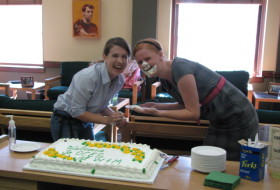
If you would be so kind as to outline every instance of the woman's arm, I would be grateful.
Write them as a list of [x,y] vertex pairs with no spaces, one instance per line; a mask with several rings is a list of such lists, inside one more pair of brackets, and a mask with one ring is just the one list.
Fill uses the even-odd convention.
[[[170,104],[170,107],[166,107],[164,106],[168,106],[168,104],[164,105],[160,104],[155,103],[155,106],[150,106],[150,108],[146,108],[144,107],[140,109],[136,108],[135,112],[136,111],[139,111],[140,113],[149,114],[162,117],[166,117],[174,119],[183,120],[198,120],[200,116],[200,108],[198,94],[195,80],[193,74],[189,74],[184,76],[179,80],[178,84],[178,88],[184,102],[184,106],[180,106],[177,102],[177,104]],[[164,107],[167,109],[161,109],[164,108]]]
[[177,85],[181,96],[184,102],[185,108],[183,109],[183,113],[181,113],[182,118],[192,119],[197,120],[200,118],[200,110],[199,97],[198,95],[196,82],[193,74],[189,74],[184,76],[178,81],[178,85]]
[[101,113],[103,114],[95,114],[87,111],[76,117],[78,119],[83,121],[95,123],[104,124],[108,125],[112,123],[116,123],[123,122],[123,113],[119,112],[115,112],[108,107]]
[[80,115],[76,117],[75,118],[85,122],[89,122],[102,124],[106,124],[106,125],[111,123],[110,117],[106,117],[100,114],[96,114],[86,111],[84,112]]
[[184,108],[184,105],[179,104],[178,102],[170,103],[160,103],[152,102],[148,102],[143,104],[142,104],[139,106],[144,107],[155,108],[159,110],[169,110],[180,109]]

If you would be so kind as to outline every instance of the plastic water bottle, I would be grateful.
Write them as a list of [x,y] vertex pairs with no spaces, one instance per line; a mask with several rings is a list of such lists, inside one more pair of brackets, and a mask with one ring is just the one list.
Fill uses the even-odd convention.
[[9,125],[8,128],[9,144],[9,148],[11,149],[16,143],[16,130],[15,121],[13,119],[13,115],[8,115],[5,117],[10,117]]

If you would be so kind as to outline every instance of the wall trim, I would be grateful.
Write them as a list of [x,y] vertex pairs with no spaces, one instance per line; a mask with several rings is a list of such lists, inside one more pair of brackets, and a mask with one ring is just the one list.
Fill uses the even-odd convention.
[[44,73],[45,71],[44,67],[40,66],[31,66],[17,67],[9,65],[5,65],[7,66],[1,66],[0,69],[1,72],[14,72],[29,73]]
[[256,77],[250,78],[249,84],[250,83],[263,83],[265,78],[280,78],[280,73],[275,71],[264,71],[263,70],[262,75],[261,77]]
[[53,61],[44,61],[44,67],[47,68],[59,68],[61,64],[61,62]]

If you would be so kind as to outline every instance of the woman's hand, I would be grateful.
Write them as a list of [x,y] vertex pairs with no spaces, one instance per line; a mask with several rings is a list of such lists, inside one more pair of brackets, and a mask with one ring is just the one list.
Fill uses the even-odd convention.
[[121,127],[119,126],[125,125],[123,124],[127,121],[126,120],[123,113],[118,111],[117,112],[113,112],[108,118],[108,122],[107,124],[111,125],[115,125]]
[[[140,106],[142,107],[138,106],[133,107],[133,110],[139,113],[153,115],[157,116],[158,111],[151,103],[151,107],[143,107],[144,103],[143,105]],[[148,105],[150,104],[148,103],[147,103]]]
[[118,111],[119,112],[115,112],[110,116],[108,117],[111,119],[110,126],[117,126],[120,131],[125,125],[127,121],[127,119],[125,118],[123,113]]

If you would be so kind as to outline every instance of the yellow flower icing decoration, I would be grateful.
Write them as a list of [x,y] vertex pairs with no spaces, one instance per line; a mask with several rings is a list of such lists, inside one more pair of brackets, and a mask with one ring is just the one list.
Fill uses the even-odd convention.
[[43,153],[49,157],[51,157],[56,158],[56,157],[68,160],[75,160],[75,158],[73,157],[61,154],[59,154],[58,150],[57,152],[55,148],[49,148],[49,149],[43,152]]

